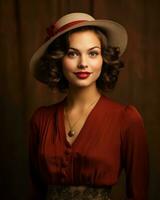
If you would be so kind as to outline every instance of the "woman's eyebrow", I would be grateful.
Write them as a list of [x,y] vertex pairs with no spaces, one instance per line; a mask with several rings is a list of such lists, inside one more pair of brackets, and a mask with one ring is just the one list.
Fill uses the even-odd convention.
[[[90,48],[89,47],[88,51],[92,50],[96,48],[101,49],[101,47],[99,46],[94,46]],[[69,47],[69,50],[79,51],[79,50],[73,47]]]
[[68,50],[80,51],[78,49],[71,47],[69,47]]
[[95,46],[90,48],[88,49],[90,50],[92,50],[96,48],[102,49],[101,48],[100,46]]

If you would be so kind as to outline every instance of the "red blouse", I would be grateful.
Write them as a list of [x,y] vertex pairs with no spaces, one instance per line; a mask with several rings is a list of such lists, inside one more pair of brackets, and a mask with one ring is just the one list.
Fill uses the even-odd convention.
[[115,102],[106,97],[102,96],[89,115],[86,121],[74,143],[71,146],[67,141],[65,136],[64,117],[64,101],[55,105],[51,105],[46,107],[41,107],[35,111],[32,117],[31,122],[30,147],[30,159],[31,175],[33,184],[38,191],[44,193],[48,185],[79,185],[102,186],[112,186],[117,183],[119,177],[122,169],[125,169],[126,175],[126,195],[128,200],[147,200],[148,182],[148,153],[145,130],[141,116],[133,106],[126,106]]

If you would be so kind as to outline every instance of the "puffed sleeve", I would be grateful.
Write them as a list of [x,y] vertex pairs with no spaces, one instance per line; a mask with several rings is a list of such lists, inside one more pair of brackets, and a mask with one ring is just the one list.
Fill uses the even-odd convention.
[[122,150],[123,149],[122,153],[123,155],[123,164],[126,174],[126,192],[127,200],[147,200],[148,198],[148,191],[149,173],[149,169],[148,148],[146,134],[142,118],[141,116],[134,106],[126,106],[125,109],[123,117],[124,130]]
[[40,118],[42,111],[41,111],[42,109],[40,108],[36,110],[32,116],[31,120],[30,121],[30,125],[29,144],[29,159],[30,177],[30,192],[29,199],[32,200],[44,200],[45,187],[43,182],[41,179],[39,167],[39,156],[38,152],[39,148],[40,131]]

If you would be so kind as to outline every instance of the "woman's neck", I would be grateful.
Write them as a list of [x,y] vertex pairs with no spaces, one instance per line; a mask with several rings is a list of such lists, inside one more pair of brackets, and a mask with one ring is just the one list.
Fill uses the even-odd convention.
[[82,109],[86,107],[93,102],[99,99],[101,95],[97,88],[95,87],[90,87],[86,88],[70,88],[69,92],[67,96],[67,100],[66,105],[68,108],[78,107],[82,108]]

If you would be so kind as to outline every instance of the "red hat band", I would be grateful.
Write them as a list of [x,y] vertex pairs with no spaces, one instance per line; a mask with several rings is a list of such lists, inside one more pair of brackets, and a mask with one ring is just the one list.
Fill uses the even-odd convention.
[[88,20],[76,20],[78,21],[74,21],[66,24],[59,28],[56,27],[56,24],[51,25],[51,26],[46,29],[47,35],[46,40],[48,40],[52,37],[59,33],[64,31],[64,30],[69,28],[73,26],[82,22],[86,22]]

